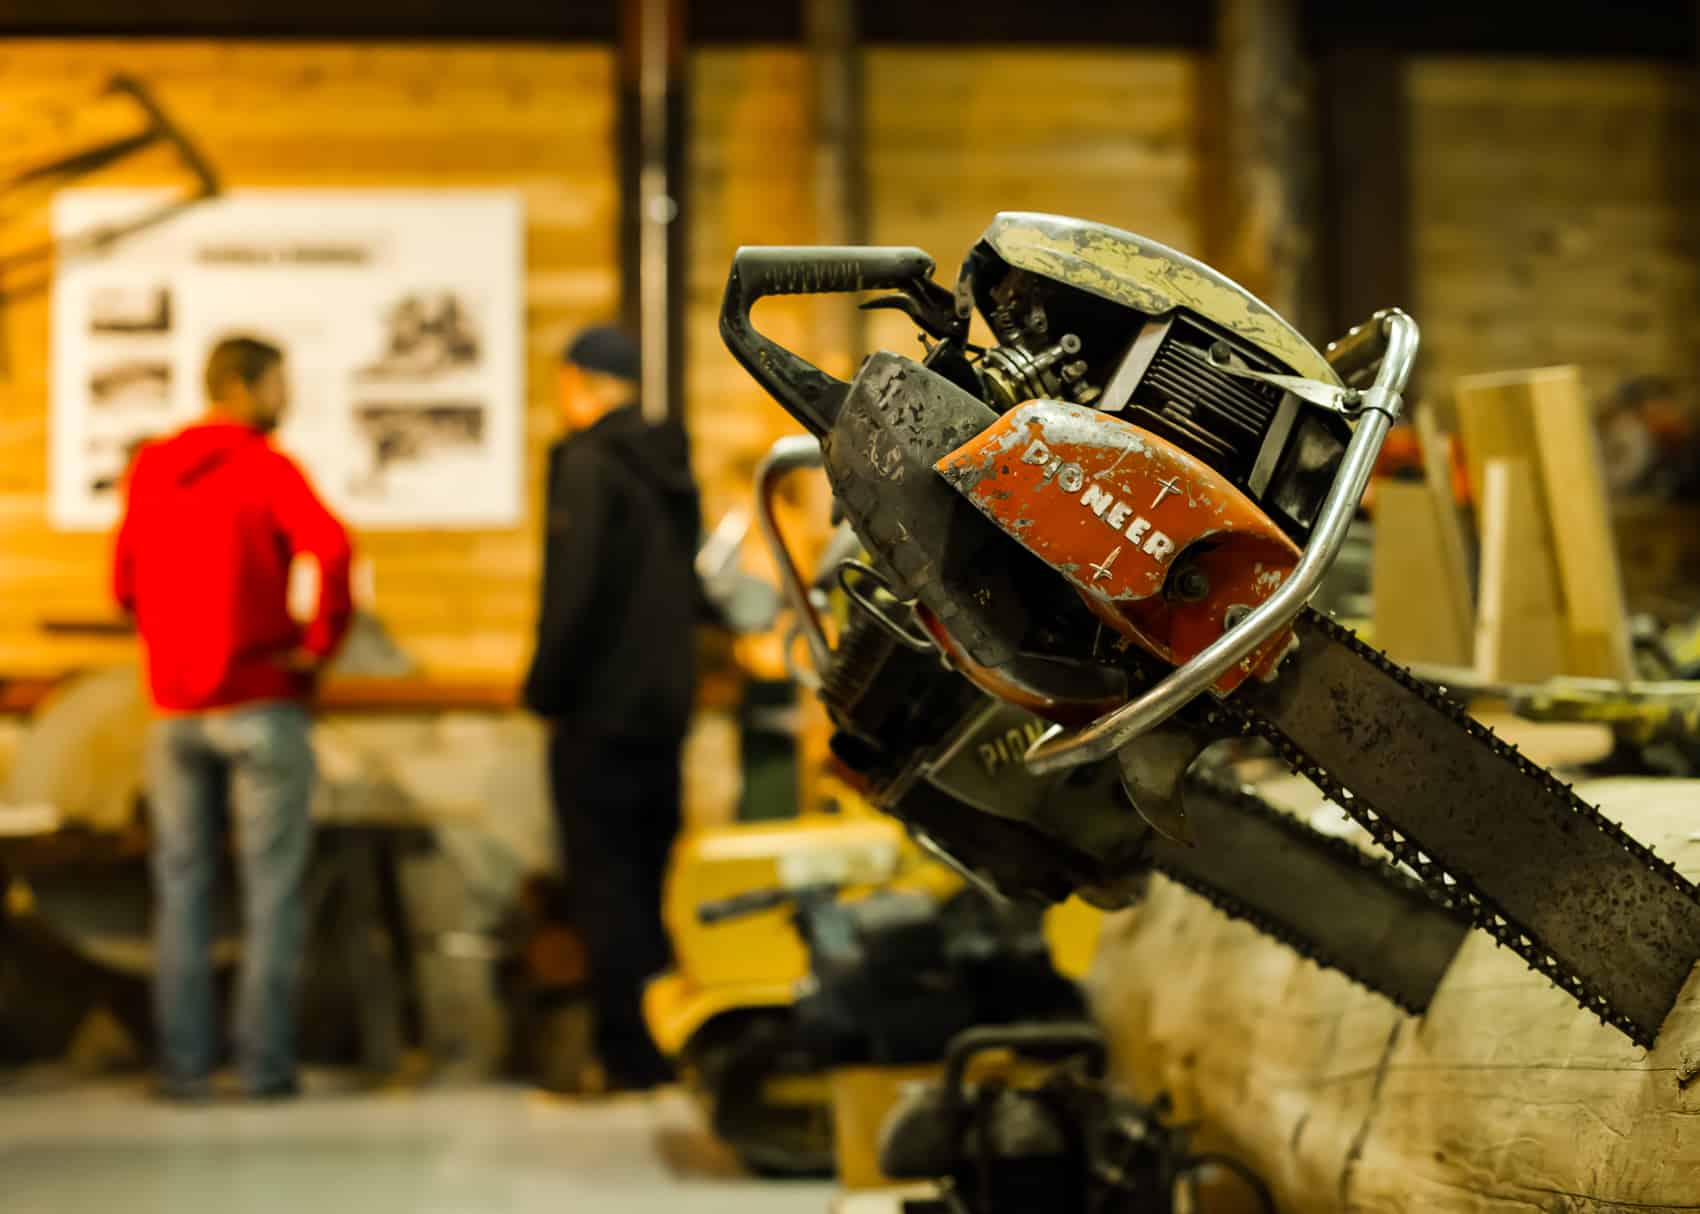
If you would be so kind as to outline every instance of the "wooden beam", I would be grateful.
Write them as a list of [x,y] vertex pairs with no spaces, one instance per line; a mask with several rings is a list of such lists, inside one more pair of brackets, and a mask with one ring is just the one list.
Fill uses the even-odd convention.
[[1222,110],[1213,117],[1218,175],[1212,236],[1206,258],[1280,312],[1302,332],[1316,340],[1327,339],[1323,276],[1318,272],[1320,143],[1312,83],[1304,49],[1303,4],[1298,0],[1221,0],[1217,7],[1216,66]]
[[683,415],[686,249],[685,202],[687,127],[684,36],[685,0],[622,0],[618,133],[621,197],[621,314],[624,325],[639,336],[643,358],[642,399],[646,419]]
[[[868,243],[868,212],[863,133],[864,102],[862,54],[858,44],[857,11],[854,0],[804,0],[803,16],[810,61],[814,179],[815,239],[824,244],[853,245]],[[817,363],[832,372],[847,376],[866,352],[865,317],[854,295],[825,296],[815,301]]]
[[[451,711],[518,711],[521,707],[514,682],[407,676],[330,676],[320,687],[313,704],[318,711],[333,713],[401,713]],[[32,677],[0,679],[0,717],[32,714],[64,680]],[[735,705],[741,693],[735,677],[711,675],[698,682],[697,708],[724,710]]]
[[1327,334],[1341,334],[1381,308],[1398,306],[1422,319],[1411,267],[1409,119],[1404,55],[1388,51],[1336,47],[1320,61],[1319,105],[1322,130],[1321,172],[1324,228],[1316,254],[1326,268]]

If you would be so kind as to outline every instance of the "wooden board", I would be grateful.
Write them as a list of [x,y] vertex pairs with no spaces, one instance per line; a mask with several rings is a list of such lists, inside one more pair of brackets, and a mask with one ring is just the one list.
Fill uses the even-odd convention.
[[1526,459],[1535,475],[1534,493],[1559,574],[1560,600],[1566,636],[1563,674],[1627,678],[1632,672],[1623,595],[1602,472],[1579,370],[1573,366],[1465,377],[1457,382],[1455,400],[1473,489],[1479,502],[1483,496],[1483,471],[1489,460]]
[[1371,576],[1376,644],[1399,662],[1450,665],[1469,665],[1473,640],[1468,608],[1468,589],[1461,561],[1455,566],[1442,533],[1442,520],[1427,484],[1386,480],[1378,483],[1375,490],[1374,545]]
[[[1468,936],[1426,1017],[1414,1020],[1335,973],[1322,970],[1166,881],[1158,880],[1145,904],[1115,919],[1098,958],[1093,1004],[1111,1034],[1122,1073],[1142,1095],[1165,1089],[1175,1100],[1177,1117],[1204,1121],[1207,1141],[1241,1157],[1272,1183],[1280,1210],[1510,1214],[1515,1211],[1674,1211],[1700,1208],[1700,1047],[1700,978],[1691,978],[1654,1049],[1645,1052],[1596,1020],[1480,932]],[[1583,792],[1692,879],[1700,875],[1692,812],[1700,782],[1598,781]]]
[[1415,422],[1424,474],[1424,482],[1429,492],[1439,534],[1453,614],[1468,632],[1473,631],[1474,597],[1471,587],[1471,556],[1454,490],[1453,440],[1450,435],[1440,433],[1433,407],[1421,407],[1416,410]]
[[1482,544],[1479,609],[1474,636],[1474,667],[1478,677],[1488,681],[1538,682],[1564,672],[1566,633],[1559,592],[1558,572],[1534,490],[1534,479],[1526,461],[1496,459],[1488,462],[1481,506]]
[[1571,670],[1581,673],[1628,678],[1634,674],[1627,616],[1604,476],[1595,431],[1578,367],[1570,366],[1538,372],[1531,384],[1537,456],[1563,592]]

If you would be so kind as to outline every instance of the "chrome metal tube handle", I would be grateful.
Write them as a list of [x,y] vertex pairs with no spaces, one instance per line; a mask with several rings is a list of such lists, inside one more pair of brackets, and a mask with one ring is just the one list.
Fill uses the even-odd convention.
[[1380,360],[1373,384],[1360,395],[1362,412],[1308,542],[1294,571],[1274,594],[1201,652],[1132,701],[1072,733],[1055,726],[1030,747],[1024,756],[1030,770],[1042,774],[1109,758],[1130,741],[1157,726],[1214,684],[1224,673],[1258,649],[1292,619],[1315,592],[1337,556],[1389,429],[1402,408],[1401,397],[1419,345],[1418,326],[1398,308],[1381,311],[1328,350],[1331,357],[1354,364],[1343,368],[1347,373]]
[[819,677],[830,665],[832,652],[819,616],[810,600],[808,590],[780,533],[774,510],[774,500],[779,482],[792,471],[823,466],[823,458],[819,442],[811,436],[793,435],[777,440],[759,464],[755,476],[756,518],[764,539],[776,563],[782,595],[793,612],[797,628],[802,634],[813,667],[814,685],[818,687]]

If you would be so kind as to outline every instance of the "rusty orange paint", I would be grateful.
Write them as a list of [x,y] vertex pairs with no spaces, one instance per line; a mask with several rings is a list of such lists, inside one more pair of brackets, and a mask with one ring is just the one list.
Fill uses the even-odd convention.
[[[936,469],[996,524],[1068,579],[1094,614],[1121,635],[1170,664],[1182,664],[1222,635],[1232,608],[1254,608],[1274,593],[1296,566],[1301,552],[1244,493],[1206,464],[1150,432],[1111,415],[1064,402],[1034,401],[1012,410],[979,435],[938,462]],[[1251,674],[1267,672],[1291,640],[1285,630],[1220,679],[1216,688],[1226,694]]]

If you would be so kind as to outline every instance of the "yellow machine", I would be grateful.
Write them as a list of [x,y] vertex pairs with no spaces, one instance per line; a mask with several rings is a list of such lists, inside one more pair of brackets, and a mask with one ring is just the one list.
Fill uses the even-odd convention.
[[[853,903],[875,892],[908,891],[942,903],[964,888],[963,878],[920,850],[896,821],[875,812],[850,791],[827,778],[838,813],[811,811],[787,821],[736,824],[687,832],[674,848],[663,913],[674,945],[676,969],[655,979],[646,991],[644,1013],[653,1037],[707,1109],[713,1130],[754,1170],[768,1174],[828,1174],[834,1170],[833,1095],[826,1064],[794,1034],[793,1005],[809,987],[812,960],[798,931],[795,911],[781,904],[705,924],[701,909],[762,891],[840,888],[842,900]],[[1081,977],[1095,947],[1100,915],[1072,902],[1049,913],[1044,931],[1054,967],[1069,978]]]
[[756,890],[836,884],[850,886],[849,897],[870,886],[914,888],[946,896],[962,886],[961,878],[920,852],[897,821],[875,812],[847,790],[833,798],[839,812],[810,811],[789,820],[731,824],[685,832],[674,847],[664,898],[664,919],[673,945],[676,969],[653,980],[646,992],[643,1011],[653,1039],[668,1058],[689,1060],[689,1045],[714,1019],[731,1014],[789,1006],[809,969],[808,956],[786,909],[777,907],[720,923],[704,924],[697,913],[702,906]]

